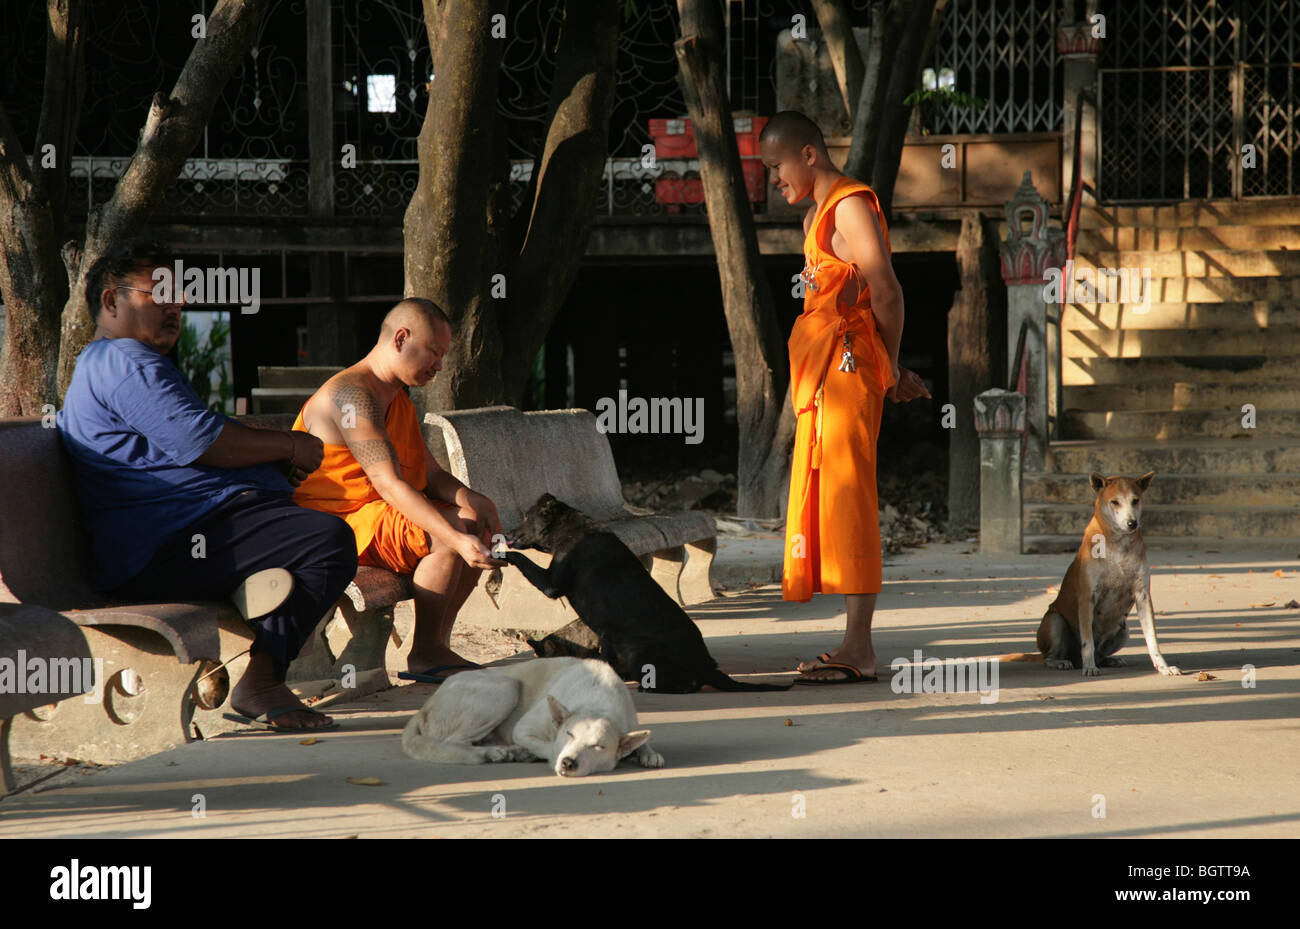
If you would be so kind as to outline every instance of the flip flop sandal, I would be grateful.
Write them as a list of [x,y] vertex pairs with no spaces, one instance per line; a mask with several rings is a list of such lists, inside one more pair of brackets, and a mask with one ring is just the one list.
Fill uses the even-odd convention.
[[438,677],[439,672],[455,669],[474,670],[482,669],[482,666],[474,664],[443,664],[431,668],[419,673],[406,671],[397,672],[398,678],[428,684],[442,684],[452,675],[445,677]]
[[859,683],[878,682],[878,676],[869,676],[862,674],[855,666],[831,661],[823,663],[824,667],[810,669],[806,673],[830,669],[844,672],[844,676],[839,678],[821,679],[802,677],[796,677],[793,683],[810,686],[817,685],[833,685]]
[[292,593],[294,586],[294,580],[290,572],[282,568],[270,568],[253,573],[231,593],[230,598],[237,609],[247,622],[271,613],[280,607]]
[[290,713],[301,712],[320,717],[324,715],[314,710],[304,707],[288,707],[269,711],[256,717],[236,713],[227,713],[222,716],[227,719],[252,725],[259,725],[270,731],[294,733],[312,733],[329,731],[339,729],[338,722],[333,722],[328,726],[307,727],[295,726],[274,725],[273,720]]
[[[828,651],[817,656],[816,660],[823,664],[834,663]],[[813,668],[808,670],[819,670],[814,668]],[[806,673],[801,671],[798,673]]]

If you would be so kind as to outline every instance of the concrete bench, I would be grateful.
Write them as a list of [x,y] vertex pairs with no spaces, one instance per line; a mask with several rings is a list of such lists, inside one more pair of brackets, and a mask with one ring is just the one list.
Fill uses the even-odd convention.
[[[0,687],[0,798],[17,787],[12,769],[10,737],[14,719],[28,713],[33,719],[48,718],[59,709],[58,704],[78,694],[94,693],[96,681],[90,647],[78,626],[62,615],[42,607],[25,604],[0,603],[0,661],[11,663],[0,675],[8,686]],[[40,678],[30,674],[43,667]]]
[[[465,484],[494,500],[506,532],[520,524],[524,513],[547,491],[595,520],[629,546],[664,590],[680,604],[702,603],[714,597],[708,573],[716,550],[716,527],[711,516],[697,512],[639,515],[626,506],[608,439],[597,429],[595,415],[584,409],[524,413],[512,407],[502,406],[425,415],[425,442],[441,465]],[[566,602],[546,599],[515,570],[486,573],[462,610],[458,621],[545,634],[559,629],[577,617]],[[542,565],[549,564],[550,555],[530,550],[527,554]]]
[[[192,739],[238,727],[222,715],[230,710],[228,692],[244,671],[254,632],[229,602],[129,603],[109,597],[90,588],[88,543],[80,524],[71,464],[55,427],[44,427],[39,417],[0,419],[0,585],[0,602],[41,606],[61,614],[78,626],[94,659],[102,659],[109,698],[98,704],[69,699],[38,713],[27,708],[14,715],[7,731],[14,755],[65,755],[91,761],[123,761],[146,756]],[[349,664],[354,673],[352,697],[386,685],[385,656],[391,642],[391,610],[387,628],[372,604],[410,594],[393,589],[396,577],[384,571],[373,583],[360,572],[338,609],[324,617],[288,674],[291,682],[315,681],[305,692],[332,697],[345,691],[339,682]],[[36,641],[48,634],[37,613],[22,621],[42,625],[29,634]]]

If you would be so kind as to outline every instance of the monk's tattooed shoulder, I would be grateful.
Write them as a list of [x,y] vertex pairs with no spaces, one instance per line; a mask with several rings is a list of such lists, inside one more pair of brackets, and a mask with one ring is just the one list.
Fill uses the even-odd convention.
[[355,459],[364,469],[373,464],[388,460],[395,468],[399,467],[397,455],[390,441],[386,437],[382,439],[349,440],[347,444]]
[[385,419],[384,414],[377,399],[359,382],[352,380],[342,380],[334,386],[331,397],[333,404],[341,411],[344,429],[350,425],[349,419],[365,420],[382,427]]

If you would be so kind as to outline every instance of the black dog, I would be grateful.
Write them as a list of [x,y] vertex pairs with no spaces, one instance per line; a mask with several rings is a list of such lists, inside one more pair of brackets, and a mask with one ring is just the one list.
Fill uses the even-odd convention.
[[525,578],[549,598],[567,597],[580,618],[599,638],[600,656],[627,680],[644,680],[647,664],[653,668],[653,688],[655,692],[692,693],[707,685],[721,691],[788,691],[789,686],[737,682],[719,670],[694,622],[668,594],[651,578],[639,560],[616,535],[599,529],[588,517],[546,493],[524,516],[524,522],[510,535],[509,544],[515,548],[535,548],[554,556],[550,569],[540,567],[520,552],[511,551],[499,556],[520,569]]

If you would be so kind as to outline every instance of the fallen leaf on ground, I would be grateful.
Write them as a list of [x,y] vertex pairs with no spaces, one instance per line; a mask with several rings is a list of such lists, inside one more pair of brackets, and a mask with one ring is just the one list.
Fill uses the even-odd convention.
[[1278,569],[1273,572],[1273,576],[1281,578],[1287,576],[1282,569]]
[[347,778],[347,782],[354,785],[363,786],[379,786],[383,783],[379,778],[370,776],[355,778]]
[[789,727],[794,725],[792,719],[786,718],[784,722],[785,726]]
[[317,744],[318,740],[316,737],[311,737],[311,738],[300,740],[299,744],[306,746]]
[[1300,603],[1293,599],[1284,604],[1285,608],[1292,609],[1300,609]]
[[1197,681],[1207,681],[1216,680],[1217,677],[1206,672],[1202,671],[1196,674],[1194,678]]
[[1250,608],[1267,608],[1272,607],[1276,605],[1275,601],[1267,603],[1254,603],[1250,604]]

